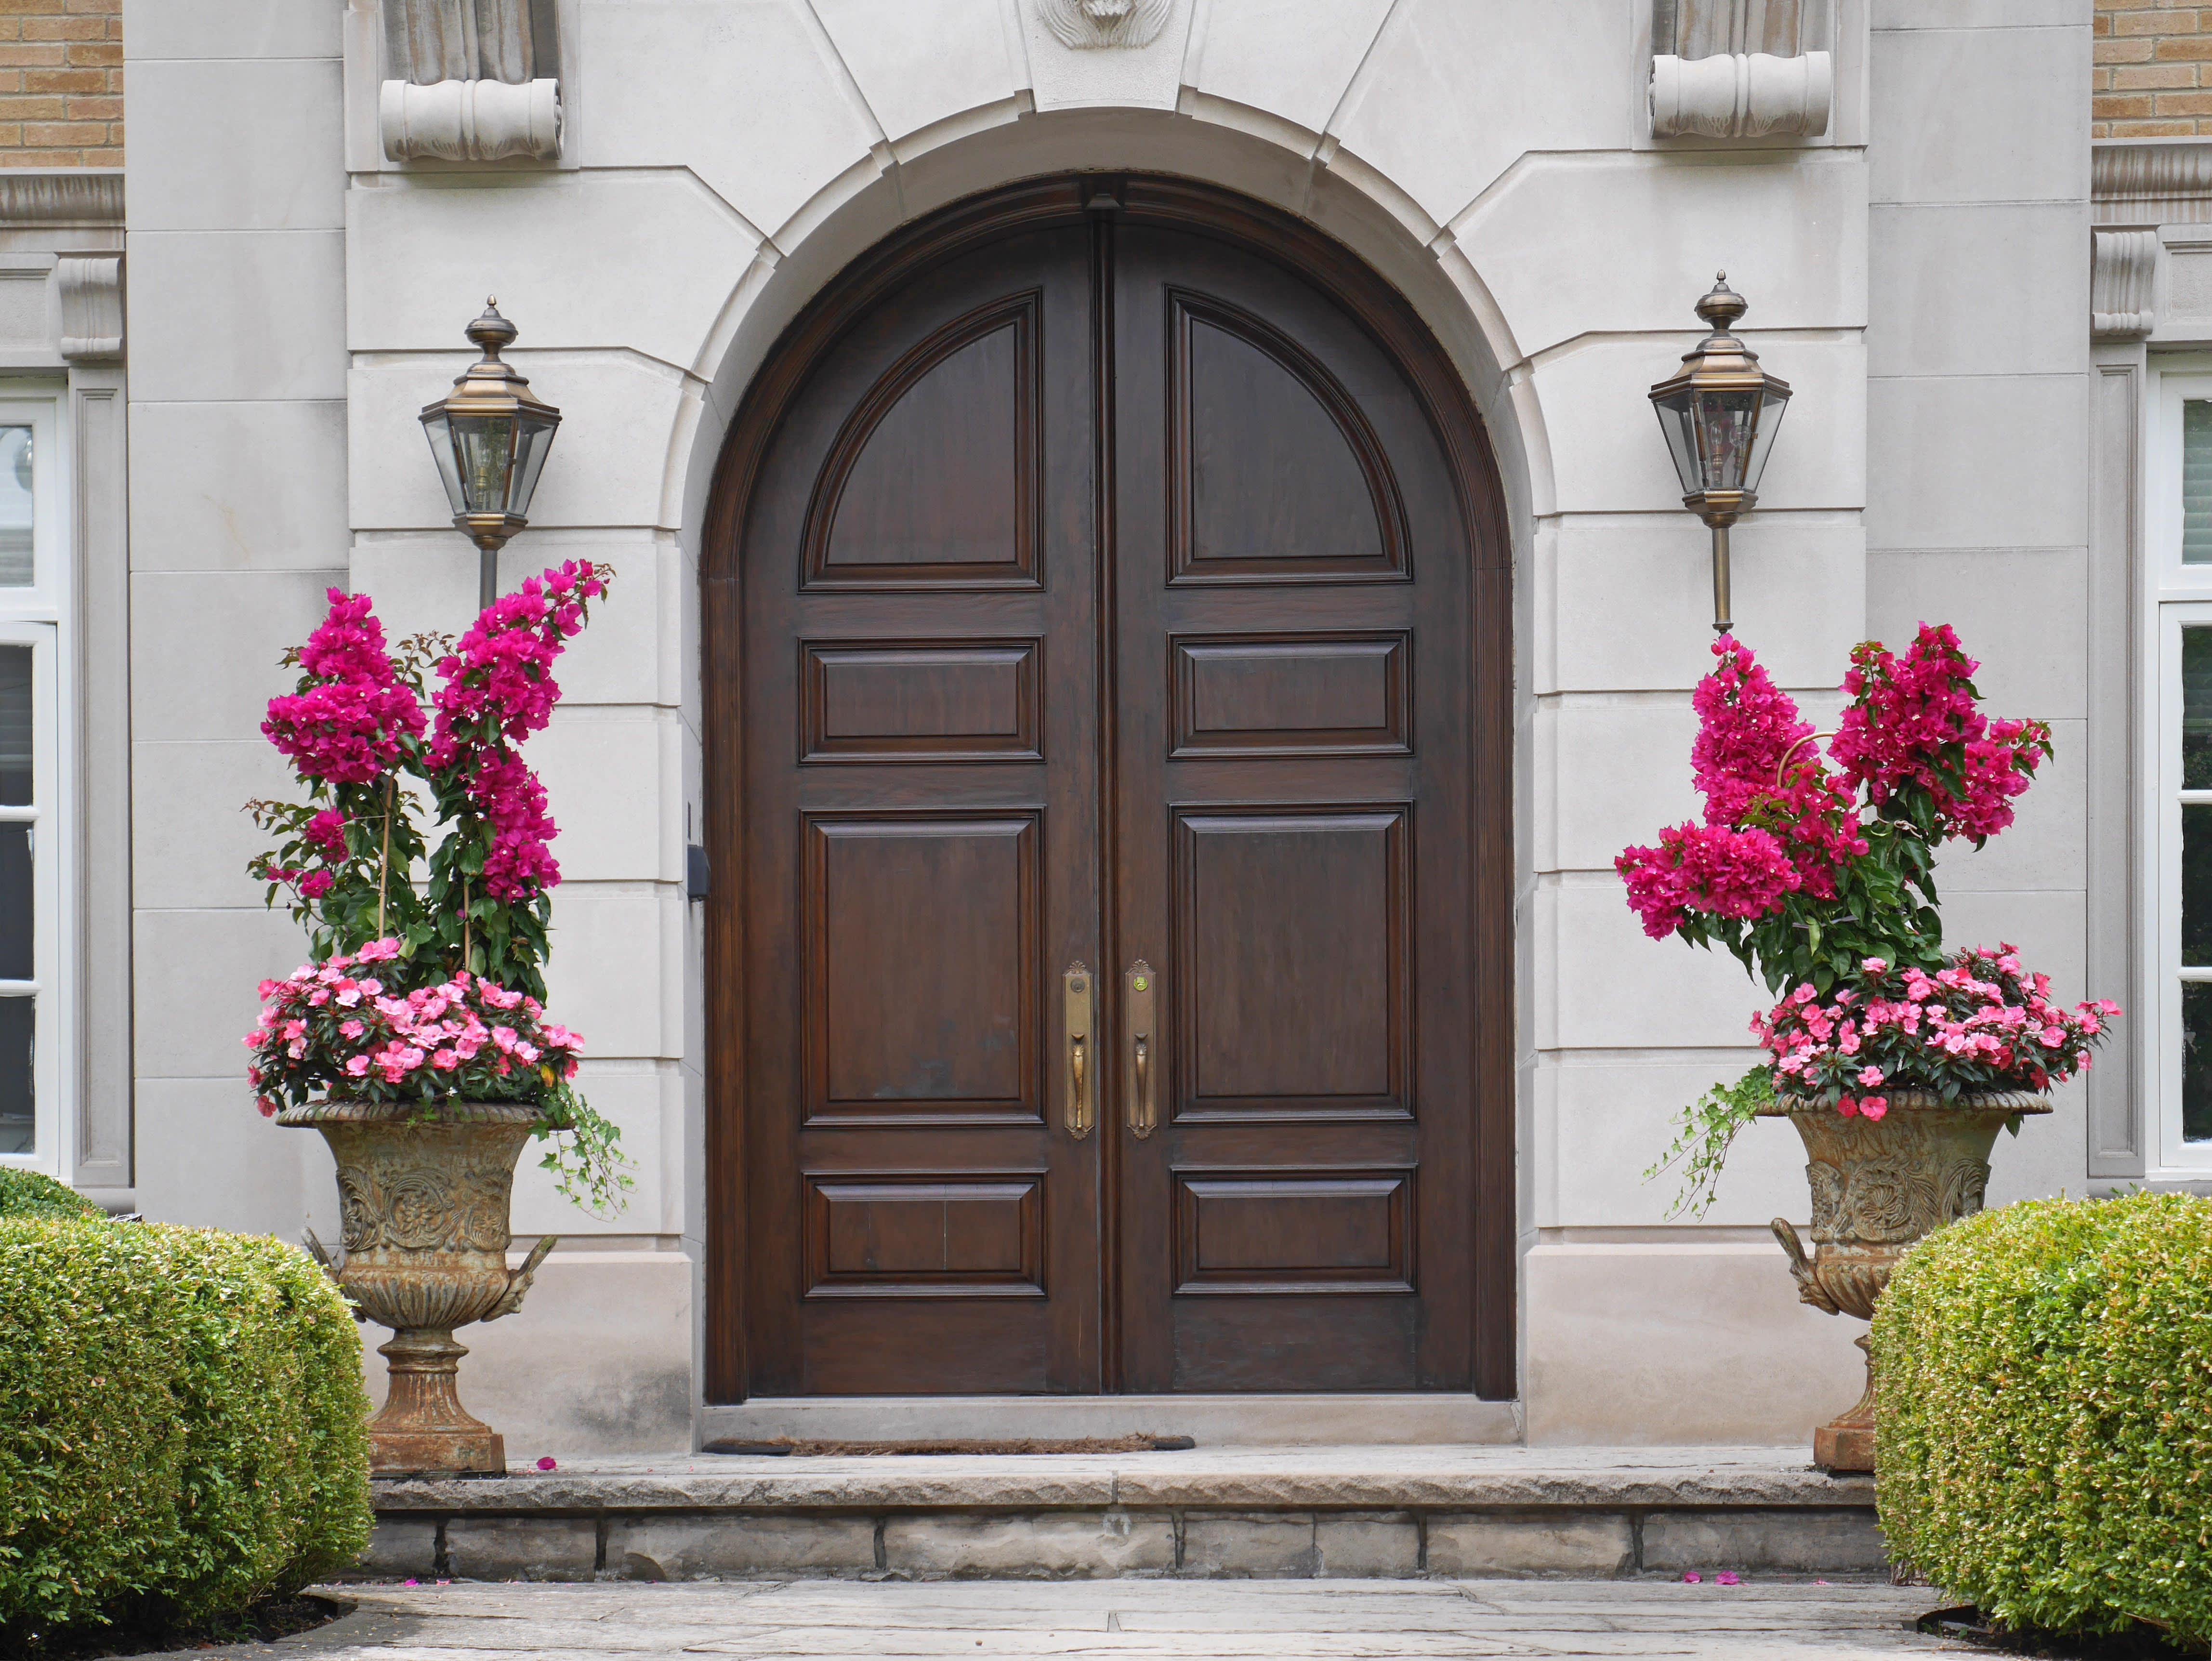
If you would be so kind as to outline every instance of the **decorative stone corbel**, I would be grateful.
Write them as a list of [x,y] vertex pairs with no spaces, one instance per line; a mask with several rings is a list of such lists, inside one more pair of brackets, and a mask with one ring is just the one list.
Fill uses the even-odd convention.
[[1071,49],[1137,48],[1150,45],[1164,26],[1171,12],[1172,0],[1037,0],[1040,17],[1062,45]]
[[123,356],[125,318],[122,288],[122,255],[119,252],[61,256],[57,267],[62,314],[61,356],[75,362],[118,359]]
[[2154,286],[2160,242],[2155,229],[2094,229],[2091,307],[2091,335],[2101,338],[2142,338],[2150,333],[2155,322]]
[[1833,59],[1828,52],[1813,52],[1787,58],[1762,53],[1731,53],[1691,60],[1670,54],[1655,56],[1649,90],[1654,137],[1693,136],[1733,138],[1783,136],[1813,137],[1826,132],[1834,97]]
[[539,78],[518,85],[488,80],[449,80],[422,86],[393,79],[382,83],[380,99],[380,127],[385,155],[395,162],[425,157],[479,162],[517,155],[550,161],[561,155],[562,113],[558,82]]

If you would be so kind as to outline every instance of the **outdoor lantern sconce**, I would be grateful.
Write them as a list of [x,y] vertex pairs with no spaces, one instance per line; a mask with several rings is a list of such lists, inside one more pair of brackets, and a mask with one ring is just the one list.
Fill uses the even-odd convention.
[[453,525],[473,540],[480,551],[480,609],[490,607],[497,593],[497,554],[503,544],[528,523],[526,516],[562,413],[531,393],[526,379],[501,360],[498,352],[518,337],[515,326],[498,313],[495,298],[466,331],[467,338],[482,350],[483,357],[457,379],[446,399],[424,407],[420,416],[453,511]]
[[1711,530],[1716,632],[1730,631],[1729,526],[1754,506],[1759,478],[1791,390],[1787,383],[1759,369],[1757,355],[1729,330],[1747,307],[1743,298],[1728,288],[1723,271],[1695,309],[1712,331],[1683,357],[1683,369],[1649,391],[1682,485],[1684,505],[1699,515]]

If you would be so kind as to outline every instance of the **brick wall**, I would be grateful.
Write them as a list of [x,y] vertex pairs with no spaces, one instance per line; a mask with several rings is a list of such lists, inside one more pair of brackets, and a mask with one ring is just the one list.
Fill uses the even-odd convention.
[[0,0],[0,167],[120,167],[125,158],[121,0]]
[[2095,0],[2092,132],[2094,137],[2185,136],[2212,131],[2212,9],[2177,9],[2159,0]]

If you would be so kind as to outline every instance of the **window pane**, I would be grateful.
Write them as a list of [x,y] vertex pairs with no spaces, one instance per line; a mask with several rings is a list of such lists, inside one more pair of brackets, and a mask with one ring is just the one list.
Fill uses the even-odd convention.
[[25,426],[0,426],[0,587],[27,587],[34,581],[33,495],[34,471],[31,428]]
[[30,1153],[35,1152],[34,1100],[33,1079],[35,1003],[33,998],[0,998],[0,1153]]
[[2182,986],[2182,1132],[2185,1141],[2212,1142],[2212,983],[2188,983]]
[[32,804],[31,776],[33,756],[32,648],[24,645],[0,645],[0,805],[25,806]]
[[0,824],[0,980],[28,980],[34,977],[32,862],[33,827],[24,824]]

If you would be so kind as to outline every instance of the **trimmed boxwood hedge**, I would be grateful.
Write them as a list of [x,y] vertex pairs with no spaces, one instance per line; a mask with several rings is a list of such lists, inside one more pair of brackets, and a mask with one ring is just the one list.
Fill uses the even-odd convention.
[[2068,1632],[2115,1632],[2137,1618],[2165,1625],[2172,1639],[2201,1646],[2212,1640],[2212,1199],[2140,1193],[2106,1202],[2022,1202],[1945,1226],[1906,1255],[1877,1310],[1872,1329],[1878,1382],[1878,1508],[1892,1551],[1931,1580],[2008,1625]]
[[100,1208],[64,1184],[45,1174],[19,1167],[0,1166],[0,1218],[30,1215],[75,1217],[99,1217],[104,1214]]
[[113,1622],[134,1627],[200,1622],[234,1614],[273,1592],[288,1592],[351,1563],[366,1546],[371,1524],[360,1342],[349,1308],[306,1254],[270,1238],[101,1219],[11,1215],[0,1219],[0,1653],[29,1648],[55,1629]]

